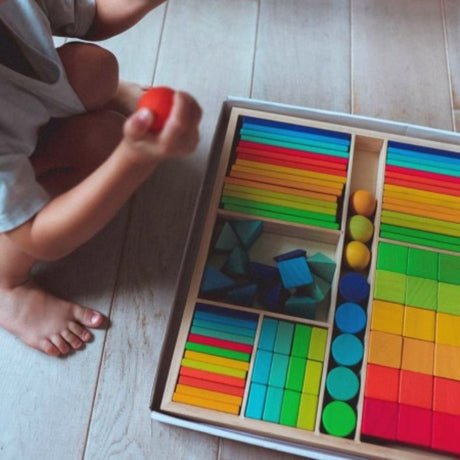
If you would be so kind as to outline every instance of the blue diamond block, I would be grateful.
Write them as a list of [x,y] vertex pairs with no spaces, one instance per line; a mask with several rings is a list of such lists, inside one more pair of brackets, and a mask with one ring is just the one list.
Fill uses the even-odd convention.
[[248,249],[252,246],[262,233],[263,227],[263,223],[260,221],[255,221],[252,220],[248,221],[232,221],[231,224],[234,230],[244,247]]
[[307,258],[309,266],[312,272],[329,282],[332,283],[335,271],[336,263],[331,259],[325,255],[321,253],[317,253]]
[[245,306],[252,306],[254,300],[257,293],[258,287],[256,284],[251,284],[246,286],[242,286],[234,288],[227,293],[228,299],[231,303],[238,305]]
[[215,269],[209,265],[207,265],[204,271],[201,283],[200,290],[203,293],[211,293],[225,291],[235,286],[236,284],[234,280],[219,271]]
[[302,297],[292,296],[287,299],[285,306],[285,311],[290,314],[301,317],[309,319],[315,319],[316,314],[316,310],[318,302],[314,299],[310,297]]
[[228,222],[225,222],[221,230],[214,247],[215,251],[230,251],[237,246],[239,242],[237,237],[231,226]]
[[303,286],[309,285],[313,283],[313,278],[307,263],[306,257],[300,257],[298,258],[290,259],[283,261],[277,263],[280,273],[283,285],[287,289]]
[[242,276],[246,274],[247,269],[249,262],[249,258],[245,250],[240,246],[236,246],[230,253],[225,264],[222,270],[232,276]]
[[307,253],[305,250],[301,249],[297,249],[284,253],[274,257],[274,259],[277,263],[284,260],[288,260],[294,258],[302,257],[306,257]]

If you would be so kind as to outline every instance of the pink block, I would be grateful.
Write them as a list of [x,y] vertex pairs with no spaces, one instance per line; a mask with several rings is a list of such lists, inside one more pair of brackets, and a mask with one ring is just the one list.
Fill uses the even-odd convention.
[[395,440],[396,438],[398,411],[398,404],[394,402],[384,401],[375,399],[365,398],[364,402],[361,434],[389,440]]
[[403,405],[399,405],[399,413],[397,435],[397,440],[408,443],[423,446],[429,446],[431,442],[432,420],[432,412],[429,410],[417,407]]
[[432,448],[451,453],[460,455],[460,416],[434,412],[433,415],[433,425],[431,446]]

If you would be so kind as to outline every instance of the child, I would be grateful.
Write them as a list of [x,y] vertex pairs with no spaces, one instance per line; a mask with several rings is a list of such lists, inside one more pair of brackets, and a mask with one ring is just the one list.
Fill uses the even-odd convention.
[[140,185],[151,175],[160,161],[167,158],[184,155],[194,150],[198,141],[198,126],[201,116],[201,109],[193,98],[186,93],[176,92],[170,117],[162,131],[156,136],[148,131],[154,117],[146,108],[135,112],[136,101],[143,91],[139,86],[118,81],[117,61],[111,53],[95,45],[83,43],[70,43],[55,51],[51,34],[82,37],[89,40],[106,38],[124,31],[161,3],[163,0],[0,0],[0,322],[0,326],[18,337],[30,346],[53,356],[64,355],[79,348],[91,339],[89,328],[100,326],[104,318],[99,312],[61,300],[40,289],[30,277],[31,268],[39,260],[51,261],[63,257],[87,241],[107,223]]

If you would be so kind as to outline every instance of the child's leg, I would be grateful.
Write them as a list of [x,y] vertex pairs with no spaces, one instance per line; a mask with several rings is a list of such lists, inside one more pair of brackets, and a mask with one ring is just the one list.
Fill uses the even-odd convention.
[[[87,328],[99,326],[104,319],[100,313],[57,298],[39,288],[30,278],[30,271],[36,260],[22,251],[4,234],[0,235],[0,326],[12,333],[32,347],[54,356],[68,353],[71,348],[78,349],[92,337]],[[113,150],[120,139],[124,118],[121,114],[101,110],[56,122],[45,143],[41,144],[31,160],[39,180],[52,195],[58,194],[72,187],[98,166]],[[72,66],[76,45],[68,46],[66,53],[72,48],[72,52],[62,57],[70,82],[88,110],[95,110],[103,107],[116,97],[118,86],[117,66],[110,66],[111,55],[95,47],[81,44],[78,49],[79,66]],[[86,68],[90,74],[91,79],[85,73]],[[103,90],[106,90],[102,99]]]

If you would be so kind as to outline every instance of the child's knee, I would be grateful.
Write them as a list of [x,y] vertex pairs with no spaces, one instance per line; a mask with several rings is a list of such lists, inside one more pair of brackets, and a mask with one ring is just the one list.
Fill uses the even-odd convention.
[[69,81],[74,90],[77,94],[85,107],[88,111],[99,109],[107,103],[115,96],[118,86],[118,63],[116,57],[109,51],[97,45],[78,42],[72,42],[57,49],[63,64]]

